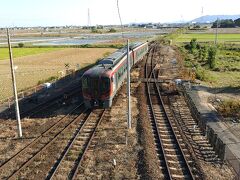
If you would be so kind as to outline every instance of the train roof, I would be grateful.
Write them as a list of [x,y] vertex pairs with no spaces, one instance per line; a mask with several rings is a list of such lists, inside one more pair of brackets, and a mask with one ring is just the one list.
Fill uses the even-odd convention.
[[124,47],[124,48],[118,50],[112,54],[105,58],[99,61],[98,64],[108,64],[112,65],[115,64],[127,54],[127,48]]
[[93,77],[98,76],[103,73],[107,71],[108,71],[111,66],[112,65],[98,64],[100,65],[96,65],[88,70],[84,73],[85,75]]
[[[121,60],[127,53],[127,48],[126,46],[118,50],[112,54],[107,57],[103,59],[98,62],[98,65],[101,64],[107,65],[108,64],[112,66],[119,62],[119,60]],[[144,43],[139,42],[138,43],[134,43],[129,46],[129,49],[132,50],[143,44]]]
[[[126,46],[116,51],[110,55],[105,58],[104,58],[97,63],[97,65],[96,65],[85,72],[85,75],[91,76],[93,77],[98,75],[102,73],[107,71],[115,66],[123,57],[127,55],[127,48]],[[130,50],[132,50],[138,47],[144,43],[134,43],[129,46]]]

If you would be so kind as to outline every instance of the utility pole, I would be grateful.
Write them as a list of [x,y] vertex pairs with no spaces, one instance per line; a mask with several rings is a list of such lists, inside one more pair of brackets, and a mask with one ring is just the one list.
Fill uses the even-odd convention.
[[219,19],[217,17],[217,22],[215,36],[215,45],[217,45],[218,33],[218,23]]
[[90,28],[91,24],[90,13],[90,9],[88,7],[88,28]]
[[122,36],[123,40],[124,39],[123,30],[123,26],[120,12],[119,4],[119,0],[117,0],[117,6],[119,18],[121,26]]
[[128,111],[127,115],[128,129],[131,129],[131,101],[130,86],[130,66],[131,66],[129,54],[129,38],[127,41],[127,89],[128,105]]
[[9,29],[7,28],[8,45],[9,49],[10,64],[11,68],[12,79],[13,89],[15,101],[15,108],[16,116],[18,127],[18,135],[21,139],[22,135],[22,131],[21,124],[20,115],[18,101],[17,91],[16,82],[14,67],[13,60],[12,51],[10,39]]

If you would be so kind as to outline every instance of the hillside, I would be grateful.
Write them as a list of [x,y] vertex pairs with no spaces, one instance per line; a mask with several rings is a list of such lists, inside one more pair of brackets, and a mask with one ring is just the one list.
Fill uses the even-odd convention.
[[240,15],[205,15],[207,16],[202,16],[198,18],[191,20],[190,22],[204,23],[209,22],[211,23],[217,20],[218,18],[219,20],[226,19],[230,19],[234,20],[240,18]]

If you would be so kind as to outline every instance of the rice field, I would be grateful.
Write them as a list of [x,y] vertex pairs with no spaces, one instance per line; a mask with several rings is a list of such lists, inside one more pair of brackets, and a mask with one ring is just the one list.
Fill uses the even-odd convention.
[[[214,33],[210,34],[202,33],[193,33],[189,34],[183,34],[179,35],[176,39],[176,42],[189,42],[192,40],[190,39],[196,38],[198,42],[211,42],[215,41],[215,35]],[[240,34],[236,34],[232,33],[233,34],[218,34],[217,38],[218,42],[240,42]]]
[[[44,53],[55,51],[61,50],[63,48],[12,48],[13,56],[15,58],[26,56],[39,54]],[[8,48],[0,48],[0,60],[9,59],[9,52]]]

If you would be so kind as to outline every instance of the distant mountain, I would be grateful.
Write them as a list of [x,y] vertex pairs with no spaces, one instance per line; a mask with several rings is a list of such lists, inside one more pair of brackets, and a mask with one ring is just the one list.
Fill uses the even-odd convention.
[[211,23],[217,20],[218,18],[219,20],[226,19],[230,19],[234,20],[240,18],[240,15],[205,15],[207,16],[202,16],[198,18],[192,20],[189,22],[204,23]]

